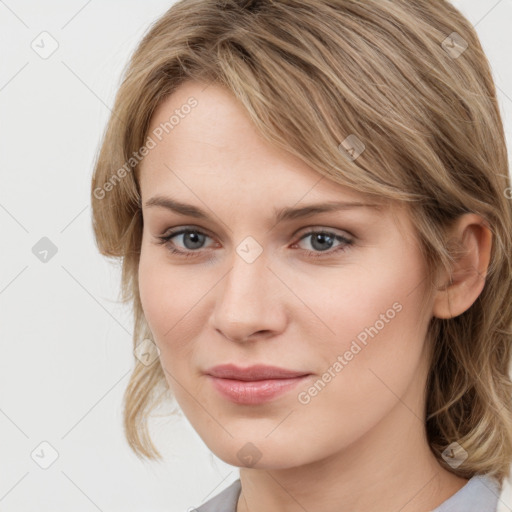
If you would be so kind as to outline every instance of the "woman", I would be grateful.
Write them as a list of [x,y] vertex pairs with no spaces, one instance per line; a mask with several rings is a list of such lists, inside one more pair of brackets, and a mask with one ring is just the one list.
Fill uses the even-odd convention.
[[512,212],[505,136],[489,65],[472,25],[447,1],[365,0],[182,0],[171,7],[147,32],[126,70],[96,163],[92,183],[93,227],[100,252],[122,259],[124,300],[134,302],[136,363],[125,397],[125,432],[130,445],[139,457],[160,458],[147,432],[146,417],[157,404],[174,396],[191,424],[212,451],[228,464],[240,467],[240,479],[197,509],[202,512],[335,511],[494,511],[512,459],[511,383],[509,373],[512,314]]

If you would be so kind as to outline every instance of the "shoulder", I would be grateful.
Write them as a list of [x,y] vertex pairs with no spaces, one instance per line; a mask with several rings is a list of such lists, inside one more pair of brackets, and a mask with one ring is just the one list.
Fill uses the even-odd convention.
[[485,474],[475,475],[457,492],[431,512],[456,512],[463,510],[466,512],[496,512],[501,491],[501,486],[497,479]]
[[236,479],[233,483],[209,500],[199,507],[193,510],[193,512],[236,512],[236,508],[241,489],[241,483],[240,479]]

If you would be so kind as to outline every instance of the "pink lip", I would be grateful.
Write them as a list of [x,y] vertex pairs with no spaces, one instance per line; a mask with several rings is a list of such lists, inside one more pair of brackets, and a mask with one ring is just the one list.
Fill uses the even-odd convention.
[[282,379],[270,379],[254,381],[244,381],[220,378],[208,376],[214,386],[221,394],[235,403],[255,405],[268,401],[289,390],[305,379],[308,376]]
[[205,372],[215,388],[225,397],[236,403],[253,405],[266,402],[290,390],[311,374],[305,372],[289,370],[272,366],[256,365],[245,369],[229,364],[214,367]]
[[247,381],[263,380],[268,379],[287,379],[306,375],[310,372],[304,371],[296,371],[269,365],[254,365],[245,368],[237,366],[233,364],[225,364],[213,367],[205,371],[205,373],[214,377]]

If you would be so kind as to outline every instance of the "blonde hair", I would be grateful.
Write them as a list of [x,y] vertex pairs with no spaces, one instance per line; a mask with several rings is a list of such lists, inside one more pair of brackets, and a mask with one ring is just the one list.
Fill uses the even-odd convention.
[[[144,318],[138,291],[138,268],[142,230],[138,158],[133,157],[149,142],[148,127],[155,108],[185,80],[224,85],[240,101],[266,140],[295,154],[326,178],[379,198],[409,205],[433,286],[438,271],[452,268],[455,256],[445,231],[462,213],[473,212],[483,216],[493,235],[491,259],[483,291],[467,311],[450,319],[431,318],[428,334],[433,346],[426,392],[426,430],[430,448],[445,468],[466,479],[480,472],[494,475],[500,482],[509,475],[512,452],[511,382],[509,372],[512,314],[512,215],[506,142],[490,66],[473,27],[448,1],[314,0],[180,0],[149,28],[133,55],[125,72],[95,165],[91,193],[94,233],[101,254],[122,259],[122,300],[134,303],[134,346],[152,335]],[[124,426],[128,442],[138,457],[162,458],[150,439],[146,421],[149,413],[170,394],[161,365],[136,363],[124,399]],[[441,453],[455,441],[469,454],[458,468],[446,464]],[[364,143],[364,151],[356,158],[346,151],[353,140]]]

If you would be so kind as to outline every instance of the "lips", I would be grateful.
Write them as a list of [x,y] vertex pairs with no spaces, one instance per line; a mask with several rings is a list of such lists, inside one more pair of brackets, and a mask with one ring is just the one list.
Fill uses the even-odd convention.
[[250,381],[274,379],[287,379],[304,376],[309,374],[309,372],[291,370],[273,366],[263,365],[255,365],[245,368],[239,367],[232,364],[225,364],[210,368],[205,373],[214,377],[221,378],[244,381]]
[[259,365],[243,368],[230,364],[211,367],[206,373],[214,388],[219,392],[221,396],[237,404],[256,405],[269,401],[290,390],[309,377],[310,373],[281,368],[273,366]]

